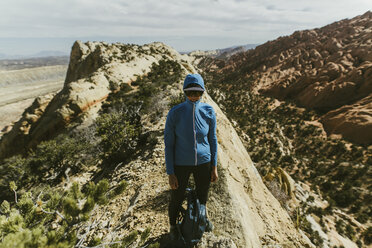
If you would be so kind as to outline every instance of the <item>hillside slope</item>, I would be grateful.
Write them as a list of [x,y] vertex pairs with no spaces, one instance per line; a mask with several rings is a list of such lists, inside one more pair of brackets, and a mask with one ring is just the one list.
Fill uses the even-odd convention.
[[[41,183],[34,182],[32,187],[42,188],[42,182],[54,185],[55,189],[68,187],[75,181],[83,188],[91,183],[105,178],[109,180],[111,189],[115,189],[123,179],[128,183],[128,189],[115,198],[110,198],[104,206],[96,206],[86,220],[73,226],[77,231],[77,247],[83,247],[97,239],[104,243],[111,243],[136,231],[140,233],[151,230],[148,243],[160,242],[162,246],[167,247],[167,205],[169,193],[164,163],[164,145],[162,139],[166,115],[170,105],[180,100],[182,80],[186,74],[195,71],[189,62],[187,56],[182,56],[166,45],[159,43],[154,43],[142,46],[118,44],[92,43],[84,43],[76,42],[71,53],[71,60],[64,87],[53,99],[38,99],[25,113],[23,119],[0,141],[1,157],[9,156],[21,147],[36,147],[25,162],[29,172],[17,180],[20,188],[30,187],[30,177],[39,179]],[[208,208],[209,214],[216,227],[214,232],[206,235],[199,247],[258,247],[270,245],[297,247],[313,247],[311,243],[294,225],[286,212],[264,185],[239,137],[231,124],[220,109],[209,96],[205,95],[205,101],[213,105],[217,113],[219,152],[219,167],[220,179],[218,183],[213,185]],[[48,144],[57,145],[56,150],[64,152],[63,141],[43,142],[37,147],[41,140],[49,139],[68,131],[72,139],[77,132],[82,132],[91,145],[99,144],[94,151],[88,151],[84,148],[79,152],[63,157],[61,163],[53,163],[42,171],[35,164],[48,162],[51,158],[44,160],[36,157],[47,153]],[[133,130],[122,134],[126,137],[120,145],[121,150],[113,149],[118,141],[117,130],[129,130]],[[56,230],[64,222],[56,215],[57,220],[47,223]],[[13,169],[14,160],[8,159],[2,165]],[[16,173],[0,179],[1,186]],[[136,137],[138,129],[142,131],[138,139]],[[106,134],[97,138],[97,132]],[[68,214],[67,210],[61,209],[62,214]],[[73,145],[73,149],[81,146]]]
[[0,136],[11,128],[11,125],[19,119],[25,108],[29,106],[36,97],[45,95],[51,93],[56,93],[62,89],[67,70],[67,65],[56,65],[52,66],[45,66],[25,69],[0,71],[0,129]]
[[200,67],[217,74],[216,79],[231,83],[235,81],[253,79],[253,86],[252,90],[282,100],[294,100],[298,105],[317,110],[322,114],[331,113],[321,116],[320,120],[328,134],[340,134],[351,141],[364,144],[372,144],[372,107],[370,99],[372,92],[372,12],[368,11],[363,15],[333,23],[324,27],[311,30],[297,31],[290,35],[266,43],[244,53],[240,53],[227,60],[214,60],[209,58],[201,62]]
[[[371,68],[371,11],[350,20],[343,20],[319,29],[298,31],[291,35],[268,42],[248,52],[237,54],[225,60],[198,57],[194,61],[203,73],[212,97],[220,106],[234,125],[265,183],[294,219],[294,213],[304,217],[300,225],[317,246],[330,247],[337,246],[354,247],[372,244],[369,238],[371,231],[371,169],[372,159],[371,151],[372,133]],[[329,67],[344,68],[337,72]]]

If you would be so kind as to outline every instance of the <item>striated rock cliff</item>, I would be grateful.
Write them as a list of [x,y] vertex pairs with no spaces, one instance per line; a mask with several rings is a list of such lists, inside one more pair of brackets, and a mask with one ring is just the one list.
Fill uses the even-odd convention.
[[[238,54],[226,61],[214,60],[207,60],[200,64],[208,71],[214,71],[221,75],[222,80],[230,82],[247,79],[253,79],[254,90],[277,98],[295,100],[299,105],[318,110],[323,113],[333,110],[337,110],[338,115],[352,116],[356,113],[362,111],[355,103],[365,98],[364,102],[368,101],[368,97],[372,92],[372,12],[369,11],[352,19],[346,19],[317,29],[300,31],[296,31],[292,35],[279,38],[268,42],[244,53]],[[361,137],[359,133],[367,131],[372,134],[370,118],[362,118],[355,120],[348,118],[348,126],[341,125],[329,119],[333,115],[326,115],[322,118],[322,122],[329,134],[336,133],[341,134],[346,138],[359,143],[371,143],[372,140]],[[345,105],[351,105],[346,108],[341,108]],[[350,128],[356,131],[350,132]]]

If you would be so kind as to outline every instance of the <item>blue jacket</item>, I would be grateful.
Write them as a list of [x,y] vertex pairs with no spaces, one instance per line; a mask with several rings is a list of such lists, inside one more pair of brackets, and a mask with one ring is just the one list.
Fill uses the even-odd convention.
[[[216,124],[216,118],[214,109],[210,105],[199,101],[195,102],[191,102],[186,96],[186,101],[174,107],[169,111],[166,122],[164,134],[165,150],[166,171],[168,175],[174,174],[174,165],[183,166],[198,165],[209,162],[211,162],[212,167],[217,165],[217,147]],[[204,89],[204,82],[200,79],[197,83]],[[185,80],[184,88],[190,83]]]

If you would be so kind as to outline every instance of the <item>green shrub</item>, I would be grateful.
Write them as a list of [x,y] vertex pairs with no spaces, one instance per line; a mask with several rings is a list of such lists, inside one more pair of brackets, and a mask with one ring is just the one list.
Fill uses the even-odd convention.
[[336,221],[336,225],[335,226],[338,233],[342,235],[345,233],[345,229],[344,231],[346,225],[344,221],[341,219],[340,219]]
[[10,205],[8,201],[5,200],[1,203],[0,208],[0,214],[5,214],[3,215],[10,213]]
[[101,238],[97,237],[94,237],[88,244],[89,247],[92,247],[100,245],[102,242]]
[[68,197],[65,197],[63,201],[63,207],[65,211],[66,215],[67,213],[66,218],[72,217],[70,218],[73,219],[77,217],[80,213],[80,209],[79,208],[76,200],[72,198]]
[[136,241],[138,236],[138,232],[136,231],[132,231],[131,233],[122,240],[122,246],[120,247],[127,247]]
[[372,227],[370,227],[372,226],[368,227],[366,231],[364,231],[362,235],[364,243],[367,245],[370,245],[372,242]]
[[[46,247],[48,242],[47,241],[47,237],[43,236],[43,232],[42,228],[37,228],[30,230],[31,229],[21,230],[17,232],[6,235],[0,244],[0,247],[8,248],[9,247],[22,247],[33,248]],[[69,247],[67,246],[58,246],[61,247]]]
[[185,101],[185,96],[183,92],[179,93],[178,95],[172,96],[169,104],[168,107],[171,108]]
[[[0,207],[0,238],[0,247],[23,247],[27,248],[40,247],[73,247],[77,240],[76,236],[77,226],[88,219],[90,213],[96,204],[104,204],[108,201],[106,196],[108,195],[109,185],[107,180],[103,180],[95,184],[92,181],[86,188],[85,193],[81,191],[79,185],[75,183],[66,191],[57,190],[53,189],[43,190],[43,192],[35,192],[37,199],[31,192],[27,192],[21,195],[18,203],[11,203],[3,201]],[[127,241],[134,240],[134,235],[128,237]],[[51,230],[52,223],[57,224],[57,228],[55,227]],[[86,202],[81,208],[79,202]],[[124,190],[121,182],[120,191]],[[98,242],[98,239],[91,242]]]
[[350,238],[352,240],[354,240],[356,232],[355,231],[353,227],[349,224],[347,224],[345,228],[345,232],[346,236]]
[[103,158],[115,161],[124,161],[132,154],[136,151],[137,146],[142,130],[141,126],[128,120],[128,116],[121,112],[113,112],[109,114],[104,114],[99,117],[96,121],[97,129],[97,134],[101,139],[100,146],[102,149],[102,156]]
[[54,139],[40,143],[34,151],[30,153],[28,165],[28,171],[31,171],[32,175],[43,181],[52,179],[60,180],[68,167],[74,172],[78,172],[82,167],[82,162],[86,151],[89,149],[90,145],[85,141],[70,137],[64,134],[62,134]]
[[369,218],[368,214],[367,214],[363,212],[358,212],[357,215],[356,219],[361,223],[363,223],[363,224],[367,222]]
[[124,180],[122,180],[114,190],[114,194],[115,196],[120,194],[124,192],[128,185],[128,183]]
[[7,173],[0,173],[0,192],[2,192],[0,197],[0,201],[5,199],[9,199],[13,196],[13,192],[9,190],[9,183],[12,181],[18,181],[22,179],[27,169],[27,160],[19,155],[17,155],[4,160],[4,161],[0,162],[0,171],[5,172]]
[[35,207],[34,203],[32,199],[32,195],[30,192],[26,192],[28,193],[23,194],[17,204],[17,208],[23,216],[27,216],[33,213]]
[[147,227],[141,234],[141,235],[140,239],[142,244],[147,240],[151,233],[151,228]]
[[335,201],[338,206],[343,207],[347,207],[351,205],[355,200],[357,200],[359,195],[355,190],[351,189],[340,189],[342,190],[337,190],[332,193],[331,195],[332,197]]
[[147,247],[149,248],[160,248],[160,244],[157,242],[153,244],[151,244]]
[[93,182],[89,182],[87,187],[86,188],[86,195],[92,199],[95,203],[97,203],[101,205],[105,204],[108,200],[107,198],[107,194],[106,193],[108,192],[109,184],[107,179],[102,179],[97,185]]

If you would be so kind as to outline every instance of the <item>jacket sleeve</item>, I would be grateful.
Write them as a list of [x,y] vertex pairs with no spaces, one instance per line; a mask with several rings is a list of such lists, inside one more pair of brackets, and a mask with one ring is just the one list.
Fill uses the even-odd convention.
[[217,143],[216,124],[217,126],[216,120],[216,116],[215,112],[213,108],[211,108],[211,119],[209,129],[208,138],[210,146],[211,154],[211,165],[213,166],[217,166]]
[[166,122],[165,127],[164,133],[165,151],[166,172],[169,175],[174,174],[174,154],[175,146],[174,148],[175,142],[175,131],[173,117],[173,112],[169,111]]

